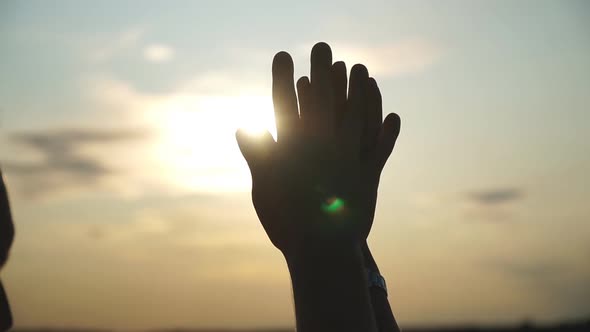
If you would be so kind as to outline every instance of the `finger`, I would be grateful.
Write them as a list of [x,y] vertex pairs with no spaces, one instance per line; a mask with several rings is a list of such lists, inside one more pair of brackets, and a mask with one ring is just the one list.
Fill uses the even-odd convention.
[[9,202],[7,192],[2,178],[2,174],[0,171],[0,269],[4,264],[8,258],[8,254],[14,238],[14,228],[10,211]]
[[343,117],[346,111],[347,85],[347,77],[346,66],[344,62],[340,61],[334,63],[331,70],[333,89],[334,103],[335,115],[336,127],[340,126]]
[[368,72],[365,66],[361,64],[355,64],[351,70],[347,105],[347,109],[344,122],[344,134],[346,137],[348,149],[355,152],[360,152],[360,146],[362,139],[363,129],[366,117],[365,113],[367,102],[367,88]]
[[287,52],[278,52],[273,59],[272,72],[273,79],[272,82],[272,94],[275,113],[275,118],[277,130],[277,141],[281,141],[293,136],[297,128],[299,117],[297,107],[297,98],[295,92],[293,73],[294,71],[292,58]]
[[382,124],[382,97],[377,84],[374,78],[369,78],[368,83],[366,115],[365,130],[363,137],[365,138],[364,145],[364,149],[367,151],[372,151],[375,149]]
[[334,125],[334,112],[331,77],[332,55],[330,47],[325,43],[317,43],[313,48],[311,54],[311,81],[312,103],[311,111],[309,114],[309,121],[306,121],[307,130],[314,136],[329,136],[333,133]]
[[304,76],[297,81],[297,91],[299,102],[299,107],[302,118],[311,111],[311,85],[308,77]]
[[384,166],[392,152],[399,134],[401,126],[401,120],[399,116],[394,113],[390,113],[385,119],[382,126],[381,132],[378,139],[377,148],[377,157],[378,169],[382,170]]
[[240,150],[249,167],[250,170],[253,177],[261,172],[262,166],[270,154],[275,143],[271,134],[267,131],[260,136],[256,136],[250,135],[242,130],[240,128],[236,133],[236,139]]

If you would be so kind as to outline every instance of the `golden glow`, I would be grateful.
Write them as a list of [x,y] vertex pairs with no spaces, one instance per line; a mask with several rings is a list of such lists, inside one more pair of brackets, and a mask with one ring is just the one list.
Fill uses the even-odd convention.
[[160,129],[160,137],[157,145],[155,158],[162,164],[161,170],[166,173],[167,181],[172,181],[174,185],[192,190],[203,191],[223,191],[246,190],[250,187],[250,177],[235,140],[236,129],[241,128],[254,135],[259,135],[267,131],[276,137],[272,102],[269,96],[179,96],[160,105],[153,110],[156,127]]

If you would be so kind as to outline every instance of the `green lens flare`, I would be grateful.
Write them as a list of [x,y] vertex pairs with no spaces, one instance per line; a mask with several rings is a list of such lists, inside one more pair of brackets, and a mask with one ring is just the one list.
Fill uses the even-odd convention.
[[322,204],[322,209],[324,212],[332,214],[340,212],[344,207],[345,203],[342,199],[336,197],[332,197]]

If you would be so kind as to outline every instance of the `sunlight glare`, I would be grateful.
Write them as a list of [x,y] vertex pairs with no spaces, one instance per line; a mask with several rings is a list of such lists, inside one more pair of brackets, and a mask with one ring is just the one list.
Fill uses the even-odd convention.
[[239,151],[234,134],[239,127],[252,135],[261,135],[268,130],[276,138],[275,124],[271,98],[267,96],[179,96],[161,105],[155,112],[155,126],[159,127],[160,137],[156,151],[156,158],[161,162],[163,171],[168,174],[168,180],[182,188],[195,191],[235,191],[248,190],[250,186],[250,178],[248,169]]

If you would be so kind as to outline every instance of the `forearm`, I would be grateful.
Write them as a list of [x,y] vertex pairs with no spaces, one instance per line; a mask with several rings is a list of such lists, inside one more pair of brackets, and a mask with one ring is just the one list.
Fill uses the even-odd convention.
[[384,291],[376,289],[371,289],[370,291],[371,301],[375,318],[378,328],[378,332],[399,332],[400,330],[395,319],[387,297]]
[[5,292],[1,280],[0,283],[0,331],[5,331],[12,327],[12,317],[11,312],[6,293]]
[[286,255],[293,286],[297,324],[297,331],[301,332],[320,331],[377,331],[374,315],[373,315],[362,254],[360,247],[353,247],[336,249],[326,242],[323,247],[316,250],[306,250],[295,255]]
[[[399,332],[400,329],[396,321],[391,308],[385,291],[376,287],[370,287],[370,296],[373,310],[378,329],[379,332]],[[375,272],[380,273],[379,269],[366,243],[363,247],[363,253],[365,268]]]

